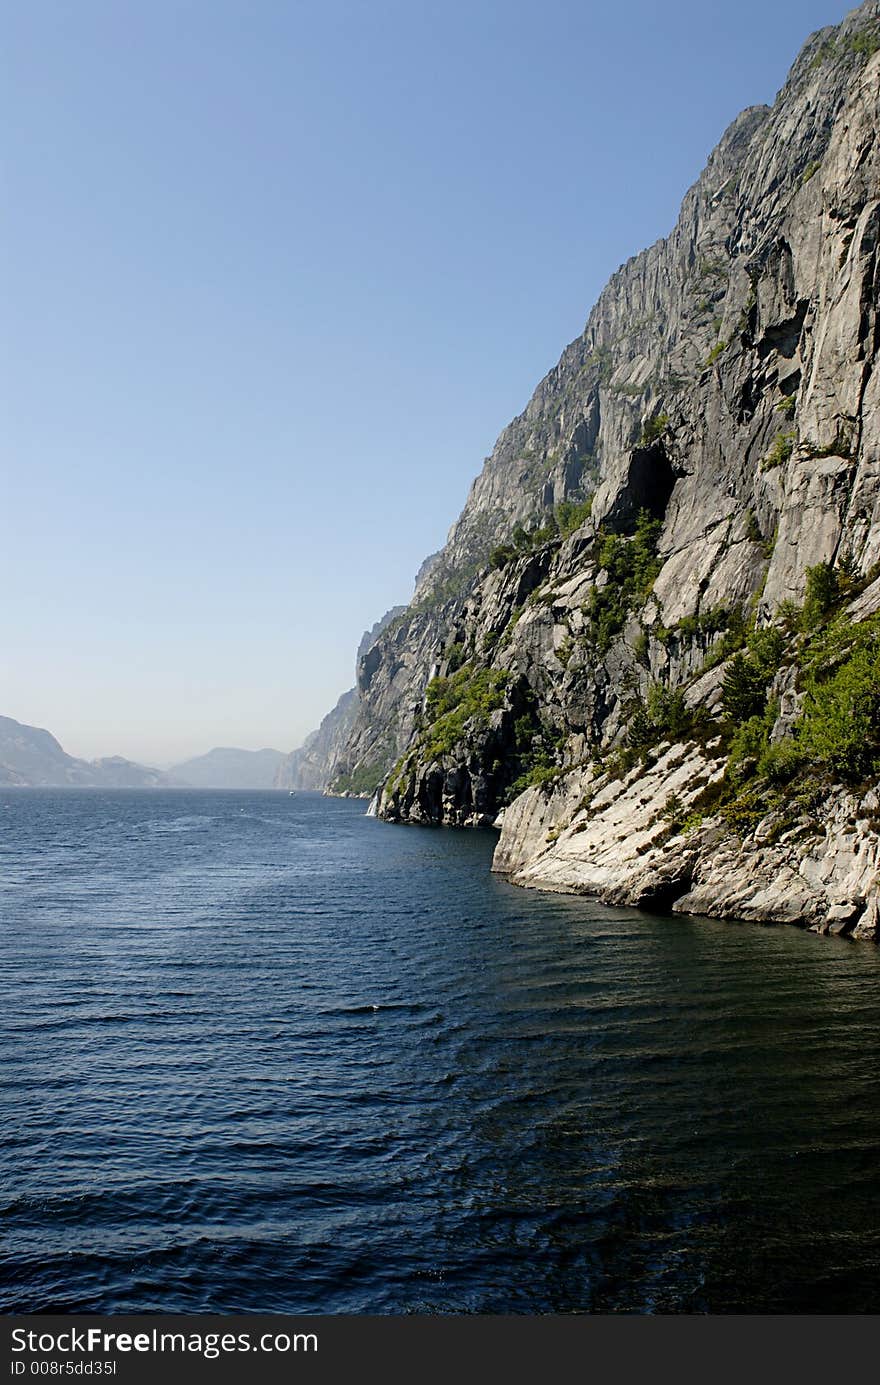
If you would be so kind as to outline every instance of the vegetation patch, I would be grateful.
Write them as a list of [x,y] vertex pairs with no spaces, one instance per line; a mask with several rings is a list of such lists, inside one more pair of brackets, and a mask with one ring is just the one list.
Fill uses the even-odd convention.
[[599,383],[607,383],[613,372],[613,354],[610,348],[606,346],[600,346],[593,349],[586,359],[585,368],[596,371]]
[[813,642],[812,656],[805,680],[803,712],[795,732],[796,743],[806,762],[820,766],[833,776],[855,783],[880,771],[880,616],[854,627],[841,615]]
[[880,49],[880,25],[875,21],[846,36],[841,42],[845,50],[864,58],[869,58]]
[[641,431],[638,444],[641,448],[651,446],[662,438],[670,423],[669,413],[661,412],[644,422]]
[[869,20],[866,24],[847,34],[834,39],[829,39],[823,42],[817,51],[810,65],[810,70],[814,70],[826,62],[850,54],[866,60],[880,49],[880,24],[875,20]]
[[[780,625],[748,632],[744,649],[733,657],[721,687],[727,750],[725,817],[738,830],[751,830],[767,813],[777,813],[794,821],[797,815],[812,810],[834,783],[863,784],[880,773],[880,614],[855,625],[840,608],[868,579],[858,580],[849,571],[822,563],[808,569],[805,599],[800,610],[789,603],[780,612]],[[772,743],[770,737],[778,715],[778,704],[768,693],[776,671],[785,666],[794,668],[803,698],[801,712],[788,735]]]
[[702,612],[684,617],[673,629],[672,633],[676,634],[681,642],[690,644],[702,638],[711,638],[729,627],[731,616],[728,608],[719,605]]
[[527,788],[556,779],[562,772],[558,760],[565,738],[565,733],[557,730],[541,719],[535,695],[529,689],[524,697],[523,710],[513,723],[514,752],[519,772],[506,792],[506,802],[510,802]]
[[[446,603],[462,598],[481,569],[481,564],[473,563],[454,571],[448,572],[447,576],[436,581],[428,593],[418,602],[413,604],[400,619],[401,623],[406,621],[413,612],[429,612]],[[397,627],[389,625],[389,630]]]
[[504,649],[511,643],[514,628],[518,623],[526,608],[526,604],[521,604],[513,609],[507,623],[498,640],[498,647],[499,651]]
[[656,745],[663,740],[681,741],[689,737],[693,729],[694,716],[685,703],[684,695],[680,689],[672,689],[661,683],[656,683],[649,689],[646,700],[637,704],[630,718],[626,740],[627,747],[632,751],[642,752]]
[[639,515],[634,536],[630,539],[600,530],[597,537],[596,560],[600,568],[607,573],[607,581],[603,587],[594,586],[585,612],[590,622],[589,639],[602,653],[608,649],[613,639],[623,628],[630,611],[643,605],[663,564],[656,552],[663,521],[651,517],[644,509]]
[[563,539],[568,537],[584,524],[591,514],[593,497],[591,496],[579,503],[572,500],[564,500],[558,503],[555,508],[555,518],[559,533]]
[[795,431],[778,433],[769,451],[761,463],[761,471],[765,472],[788,462],[793,452],[797,435]]
[[747,510],[745,518],[745,527],[746,537],[750,542],[759,543],[764,539],[759,524],[752,510]]
[[427,724],[421,735],[419,745],[421,754],[429,761],[450,753],[462,739],[467,722],[475,722],[477,727],[486,727],[491,713],[503,705],[509,676],[506,671],[491,669],[474,670],[470,664],[465,664],[452,675],[433,679],[426,689],[425,712]]
[[385,766],[383,762],[376,761],[359,765],[349,774],[338,776],[331,785],[331,792],[338,795],[348,794],[359,796],[372,796],[380,787],[385,777]]
[[446,648],[444,652],[444,658],[447,674],[452,674],[461,668],[466,658],[466,648],[464,643],[460,642],[456,642]]
[[710,351],[705,362],[705,367],[711,367],[717,360],[723,352],[727,349],[729,342],[725,340],[718,340]]
[[[859,578],[850,568],[821,563],[808,570],[804,604],[784,603],[773,626],[756,628],[754,616],[718,609],[684,620],[666,638],[723,632],[704,668],[724,657],[729,661],[721,687],[721,718],[715,720],[704,708],[688,709],[683,691],[657,682],[631,704],[623,743],[607,757],[603,768],[614,777],[624,778],[638,762],[653,763],[660,742],[716,741],[727,762],[723,779],[711,785],[687,811],[678,803],[667,804],[670,830],[693,831],[708,813],[720,811],[733,830],[746,835],[767,818],[766,840],[773,840],[798,824],[805,830],[820,831],[823,824],[815,816],[835,783],[863,787],[880,775],[880,614],[854,625],[841,607],[878,575],[875,571]],[[799,692],[802,702],[785,735],[771,741],[779,716],[779,699],[773,695],[774,678],[781,669],[790,669],[787,686]]]
[[582,525],[590,515],[592,504],[592,495],[581,501],[567,500],[560,502],[546,524],[529,529],[520,523],[515,527],[507,541],[491,549],[488,561],[491,569],[502,568],[518,558],[569,535]]

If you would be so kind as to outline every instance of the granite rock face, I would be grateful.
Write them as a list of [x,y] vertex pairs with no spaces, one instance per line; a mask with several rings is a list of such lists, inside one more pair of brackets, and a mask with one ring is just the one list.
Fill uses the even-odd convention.
[[323,790],[333,778],[339,754],[343,750],[357,714],[357,691],[353,688],[342,695],[334,707],[322,720],[319,727],[307,737],[302,746],[286,755],[275,771],[274,788],[290,790]]
[[508,874],[514,883],[557,891],[587,893],[610,903],[766,922],[781,922],[878,941],[880,918],[880,799],[873,789],[860,796],[838,786],[823,803],[821,814],[769,814],[743,836],[733,835],[720,816],[702,820],[694,831],[680,831],[669,820],[667,804],[674,793],[687,808],[696,803],[706,787],[721,778],[725,763],[696,745],[664,747],[649,770],[638,765],[622,782],[573,771],[551,787],[530,787],[505,811],[492,869]]
[[[358,716],[359,704],[357,689],[353,688],[342,694],[334,707],[322,720],[318,728],[307,737],[302,746],[286,755],[274,771],[274,788],[290,790],[325,790],[348,780],[351,758],[348,752],[348,742]],[[363,635],[356,654],[358,666],[390,623],[402,615],[405,607],[393,607]],[[381,765],[375,774],[375,783],[366,780],[370,793],[381,776]]]
[[[394,619],[359,660],[356,704],[340,756],[350,773],[381,765],[387,774],[372,810],[389,820],[487,825],[509,801],[496,863],[524,884],[592,891],[619,903],[662,901],[700,912],[793,920],[868,934],[876,911],[874,818],[845,786],[828,785],[825,819],[848,843],[841,853],[831,839],[790,825],[770,844],[755,830],[736,835],[716,816],[683,836],[657,818],[671,794],[686,808],[724,773],[724,753],[674,738],[654,763],[608,777],[608,753],[633,740],[634,708],[681,691],[686,706],[717,720],[726,665],[715,657],[736,620],[769,627],[804,599],[808,568],[831,564],[864,591],[850,610],[855,621],[870,617],[880,544],[880,377],[874,368],[880,334],[880,0],[869,0],[839,25],[809,38],[773,106],[747,109],[728,129],[684,201],[673,233],[621,267],[606,286],[580,335],[538,387],[524,412],[501,434],[442,550],[424,565],[412,604]],[[790,738],[803,706],[803,680],[795,665],[777,674],[775,744]],[[545,771],[555,782],[516,792]],[[595,807],[573,811],[595,791]]]

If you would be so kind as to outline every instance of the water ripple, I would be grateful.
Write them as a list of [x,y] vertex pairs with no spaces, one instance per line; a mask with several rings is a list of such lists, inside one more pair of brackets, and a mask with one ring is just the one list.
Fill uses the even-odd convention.
[[0,791],[0,992],[5,1020],[0,1081],[0,1309],[7,1312],[787,1312],[875,1311],[880,1293],[880,1212],[875,1179],[880,1139],[880,1077],[873,1058],[880,987],[878,951],[794,931],[615,911],[582,899],[520,892],[488,874],[492,834],[386,828],[363,816],[363,805],[310,795]]

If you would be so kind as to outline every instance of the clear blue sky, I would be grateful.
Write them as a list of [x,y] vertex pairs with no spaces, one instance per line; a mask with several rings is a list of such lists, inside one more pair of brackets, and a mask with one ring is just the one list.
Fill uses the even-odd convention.
[[350,682],[360,632],[409,593],[421,558],[440,545],[494,439],[582,325],[603,283],[619,263],[672,228],[680,200],[726,125],[744,106],[772,100],[806,34],[847,12],[838,0],[766,0],[590,3],[586,0],[363,0],[7,0],[3,5],[3,384],[0,713],[49,727],[75,755],[115,753],[161,763],[220,744],[296,746]]

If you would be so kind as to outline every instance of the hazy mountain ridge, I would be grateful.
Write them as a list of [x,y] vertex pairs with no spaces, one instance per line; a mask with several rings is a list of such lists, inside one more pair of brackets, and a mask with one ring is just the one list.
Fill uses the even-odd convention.
[[191,788],[259,790],[272,788],[277,769],[286,757],[282,752],[268,748],[255,751],[220,746],[164,771],[116,756],[100,757],[89,761],[69,755],[49,731],[0,716],[0,784],[9,787]]
[[13,787],[159,788],[176,786],[173,778],[164,772],[118,757],[103,757],[90,762],[68,755],[54,736],[46,730],[21,723],[11,718],[0,716],[0,784]]

